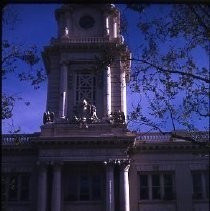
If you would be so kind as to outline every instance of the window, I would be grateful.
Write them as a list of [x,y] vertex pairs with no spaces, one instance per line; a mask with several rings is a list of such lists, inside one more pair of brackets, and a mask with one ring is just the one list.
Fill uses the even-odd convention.
[[75,170],[65,175],[65,183],[64,190],[65,188],[64,200],[67,201],[98,201],[102,200],[103,180],[102,174],[100,172],[96,172],[94,169],[84,168],[80,170],[79,169],[75,169]]
[[153,175],[152,176],[152,199],[161,199],[160,188],[160,176],[161,175],[155,174]]
[[16,173],[14,174],[6,174],[4,177],[4,188],[5,200],[8,201],[29,201],[29,197],[30,179],[30,174],[26,173]]
[[148,175],[140,175],[140,198],[143,199],[149,199],[149,190],[148,179]]
[[193,171],[192,174],[193,191],[193,199],[197,200],[204,199],[208,199],[209,197],[209,173],[206,171]]
[[169,172],[163,173],[156,173],[150,172],[152,173],[145,173],[147,172],[139,174],[139,183],[140,191],[139,196],[140,194],[140,200],[173,200],[174,198],[174,174]]
[[164,187],[163,192],[164,190],[164,199],[167,200],[172,200],[174,196],[173,195],[173,191],[174,193],[173,188],[173,178],[171,174],[163,174]]
[[95,75],[91,72],[84,72],[86,71],[78,73],[77,72],[76,89],[76,104],[80,104],[84,99],[86,99],[88,103],[93,104],[95,105],[96,98],[95,100],[96,92],[96,80]]

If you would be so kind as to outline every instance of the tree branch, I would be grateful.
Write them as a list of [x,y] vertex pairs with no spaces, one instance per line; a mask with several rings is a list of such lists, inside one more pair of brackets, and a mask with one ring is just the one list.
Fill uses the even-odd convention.
[[171,73],[178,74],[191,77],[195,79],[197,79],[207,83],[210,83],[210,80],[207,78],[200,77],[200,76],[189,73],[183,72],[177,70],[173,70],[165,69],[156,65],[153,64],[145,60],[133,58],[129,59],[132,61],[138,61],[143,63],[146,64],[150,65],[150,66],[155,68],[162,72],[167,72]]
[[209,27],[207,26],[206,25],[204,22],[195,10],[192,5],[188,5],[188,6],[192,12],[193,12],[196,17],[198,21],[201,25],[201,27],[202,25],[207,33],[209,31]]

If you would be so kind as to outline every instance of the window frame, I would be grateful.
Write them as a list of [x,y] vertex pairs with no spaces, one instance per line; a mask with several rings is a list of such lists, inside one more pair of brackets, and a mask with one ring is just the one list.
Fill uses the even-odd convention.
[[[174,200],[176,199],[175,194],[175,172],[171,171],[169,171],[163,172],[165,171],[158,172],[152,171],[150,172],[138,172],[138,183],[139,191],[139,201],[163,201]],[[141,190],[142,188],[140,182],[140,177],[142,176],[146,176],[148,181],[147,187],[148,193],[148,197],[146,198],[141,198]],[[164,176],[166,175],[170,175],[171,179],[171,185],[165,186],[165,181]],[[168,197],[165,196],[165,187],[173,189],[172,190],[172,192],[170,196]],[[153,192],[154,188],[158,188],[159,190],[159,197],[155,198],[157,197],[154,198]],[[154,185],[153,179],[154,175],[158,176],[158,180],[159,180],[158,184]],[[145,188],[144,186],[143,188]]]
[[[31,189],[31,176],[30,172],[17,172],[15,173],[3,173],[4,181],[5,195],[4,197],[5,201],[10,202],[29,202],[31,199],[30,193]],[[9,191],[12,190],[10,186],[11,184],[11,180],[14,179],[15,177],[16,188],[15,186],[16,192],[15,197],[13,197],[11,196],[12,192]],[[27,198],[23,197],[22,193],[25,191],[27,191],[28,195],[27,193],[26,197]],[[24,188],[22,183],[26,182],[27,180],[27,184]]]
[[[192,199],[195,200],[204,200],[209,199],[209,191],[208,187],[209,183],[209,171],[207,170],[193,170],[195,171],[191,171],[192,181]],[[200,185],[199,190],[200,188],[200,192],[196,190],[198,187],[198,183],[194,180],[196,179],[195,176],[199,176],[199,181]]]
[[[80,169],[78,168],[71,169],[71,171],[70,172],[66,172],[64,178],[65,183],[64,190],[64,202],[90,202],[94,201],[101,202],[103,199],[104,201],[104,196],[103,192],[104,186],[103,172],[97,171],[98,170],[90,167],[84,167]],[[68,198],[69,193],[68,189],[68,184],[69,184],[73,182],[69,180],[72,176],[76,178],[76,179],[73,183],[76,187],[76,191],[74,195],[73,199]],[[100,196],[99,198],[95,197],[93,193],[94,185],[93,181],[96,176],[99,178],[100,178],[99,185],[100,192]],[[88,194],[86,199],[81,196],[82,183],[81,182],[82,177],[86,177],[87,179],[87,192]]]

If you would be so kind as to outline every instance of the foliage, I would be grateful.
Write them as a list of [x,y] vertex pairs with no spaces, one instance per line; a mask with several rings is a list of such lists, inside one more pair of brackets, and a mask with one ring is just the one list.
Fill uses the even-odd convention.
[[[168,122],[171,120],[172,130],[177,130],[178,127],[190,130],[196,130],[196,126],[192,120],[198,120],[204,118],[209,118],[209,85],[210,81],[209,76],[209,66],[208,62],[209,50],[210,26],[210,11],[207,5],[180,4],[168,5],[159,5],[163,13],[157,13],[158,5],[146,5],[133,4],[126,7],[140,14],[140,19],[137,26],[144,38],[140,45],[141,51],[141,55],[137,55],[132,58],[133,64],[131,87],[132,91],[139,94],[139,102],[130,114],[130,120],[146,125],[156,130],[162,131]],[[144,107],[141,106],[147,101],[147,106],[146,113]],[[146,18],[148,14],[151,18]],[[199,58],[201,54],[203,58]]]
[[[32,86],[36,89],[39,89],[40,83],[46,79],[45,73],[42,68],[37,67],[39,63],[40,59],[39,53],[36,46],[31,46],[27,47],[21,44],[13,42],[8,39],[3,39],[2,42],[2,79],[6,81],[10,73],[18,78],[20,82],[25,81],[30,81]],[[2,115],[1,117],[3,120],[12,118],[12,113],[16,100],[22,100],[22,98],[11,93],[6,92],[5,93],[3,89],[2,100]],[[18,19],[18,15],[12,10],[8,7],[3,7],[3,30],[8,30],[14,33],[15,24],[17,23]],[[30,102],[25,102],[26,106],[30,105]]]

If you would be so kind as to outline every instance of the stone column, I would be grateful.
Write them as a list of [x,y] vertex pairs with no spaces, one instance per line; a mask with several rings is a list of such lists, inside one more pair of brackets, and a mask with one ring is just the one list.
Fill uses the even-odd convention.
[[52,192],[52,203],[51,201],[52,205],[52,211],[61,211],[61,164],[59,163],[55,163],[53,167],[53,175]]
[[66,117],[67,113],[67,83],[68,77],[67,79],[68,73],[68,68],[66,64],[62,64],[60,74],[60,93],[61,97],[60,100],[59,117],[64,118]]
[[121,111],[124,112],[125,118],[126,120],[127,118],[127,110],[126,95],[126,76],[125,71],[122,67],[121,70],[120,78],[121,84]]
[[115,16],[113,19],[113,24],[114,22],[113,27],[113,37],[116,38],[117,38],[118,31],[117,28],[117,19]]
[[39,167],[38,184],[38,196],[37,207],[37,211],[46,211],[47,199],[47,165],[42,163],[38,163]]
[[107,114],[109,115],[111,112],[111,70],[109,65],[107,68],[107,76],[106,74],[107,80],[107,85],[106,83],[107,87],[106,93],[107,99]]
[[128,175],[130,164],[126,162],[126,163],[121,164],[120,169],[120,200],[121,200],[120,202],[121,210],[124,211],[130,211],[130,204],[129,187],[129,180]]
[[114,192],[114,164],[109,162],[105,162],[106,168],[106,211],[114,211],[115,209]]
[[110,32],[109,27],[110,29],[109,22],[109,18],[107,14],[106,19],[106,35],[109,35]]

